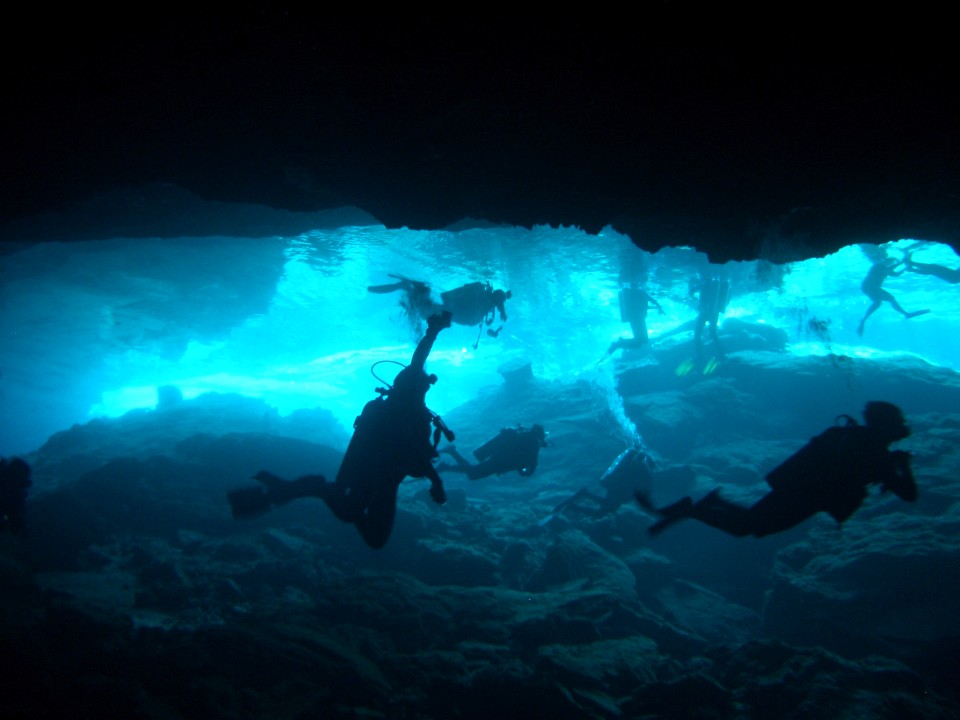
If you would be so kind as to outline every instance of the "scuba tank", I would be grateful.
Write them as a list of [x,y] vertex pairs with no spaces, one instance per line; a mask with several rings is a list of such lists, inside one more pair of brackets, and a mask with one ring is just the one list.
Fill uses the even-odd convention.
[[811,439],[809,442],[768,473],[765,478],[771,489],[791,490],[829,482],[838,467],[843,468],[843,447],[848,434],[848,428],[859,427],[859,423],[848,415],[839,415],[835,424]]
[[621,452],[606,470],[600,478],[600,483],[606,482],[609,478],[612,475],[620,469],[628,460],[632,460],[636,455],[639,452],[637,448],[631,447]]
[[602,475],[599,482],[604,485],[609,483],[612,478],[618,478],[622,475],[629,477],[639,475],[648,477],[654,466],[654,461],[640,446],[633,446],[621,452]]
[[474,450],[473,453],[478,461],[483,462],[487,460],[494,455],[505,451],[511,441],[517,434],[517,430],[512,428],[504,428],[495,436]]

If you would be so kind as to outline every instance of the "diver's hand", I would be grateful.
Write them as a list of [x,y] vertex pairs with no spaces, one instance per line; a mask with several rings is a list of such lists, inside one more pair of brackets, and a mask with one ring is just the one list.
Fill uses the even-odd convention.
[[437,482],[431,484],[430,491],[429,491],[431,499],[438,505],[444,505],[447,499],[445,491],[442,483]]
[[433,315],[428,318],[427,323],[429,329],[438,332],[442,329],[451,327],[452,312],[448,311],[442,311]]

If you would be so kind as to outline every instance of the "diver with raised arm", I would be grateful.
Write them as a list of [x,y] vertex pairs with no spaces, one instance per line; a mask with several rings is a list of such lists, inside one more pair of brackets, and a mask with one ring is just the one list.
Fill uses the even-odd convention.
[[417,345],[409,365],[399,372],[390,388],[377,388],[379,396],[366,404],[354,424],[354,432],[334,482],[329,484],[322,475],[307,475],[288,482],[263,469],[254,476],[262,485],[228,492],[234,517],[251,517],[263,514],[272,507],[303,497],[321,498],[340,520],[354,524],[367,544],[374,549],[382,548],[388,540],[394,524],[398,487],[406,477],[427,478],[431,483],[430,496],[438,505],[446,502],[446,496],[442,481],[433,464],[441,434],[452,442],[454,435],[426,405],[425,396],[438,377],[426,373],[425,364],[440,331],[450,326],[450,312],[430,316],[426,334]]

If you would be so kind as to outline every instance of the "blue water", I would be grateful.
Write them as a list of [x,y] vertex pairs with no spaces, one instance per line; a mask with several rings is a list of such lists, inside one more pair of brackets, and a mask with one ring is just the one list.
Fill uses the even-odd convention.
[[[1,317],[5,423],[12,423],[11,403],[33,397],[50,412],[35,412],[3,453],[32,450],[48,435],[71,424],[156,404],[156,386],[173,383],[189,398],[205,392],[237,392],[263,398],[283,415],[300,408],[327,407],[347,428],[378,385],[391,381],[399,366],[374,363],[383,360],[408,362],[419,336],[400,306],[401,294],[370,294],[366,286],[391,282],[390,273],[425,280],[439,292],[481,279],[513,292],[506,306],[509,318],[497,339],[458,324],[440,334],[427,366],[441,378],[427,396],[430,407],[441,414],[473,398],[479,389],[502,382],[498,369],[509,361],[530,362],[535,375],[549,379],[613,373],[613,359],[602,360],[611,342],[632,333],[619,316],[618,291],[624,279],[639,280],[665,311],[651,310],[647,322],[652,341],[694,319],[697,301],[690,293],[690,280],[708,265],[707,257],[691,248],[668,248],[653,254],[640,250],[626,237],[610,229],[593,236],[574,228],[476,228],[453,231],[390,230],[375,225],[310,232],[296,237],[255,239],[109,240],[36,246],[4,258]],[[907,353],[956,370],[960,364],[960,286],[909,272],[884,283],[907,310],[930,308],[929,314],[906,321],[886,304],[869,319],[863,338],[855,330],[869,302],[859,289],[877,246],[849,246],[832,255],[782,266],[757,261],[727,263],[732,296],[724,315],[775,325],[789,333],[789,353],[863,356]],[[245,287],[235,279],[261,272],[250,257],[275,256],[278,273],[272,298],[244,315]],[[948,245],[905,239],[880,247],[894,258],[911,248],[917,261],[959,267],[960,260]],[[231,318],[212,331],[197,318]],[[191,280],[187,295],[177,284],[188,276]]]

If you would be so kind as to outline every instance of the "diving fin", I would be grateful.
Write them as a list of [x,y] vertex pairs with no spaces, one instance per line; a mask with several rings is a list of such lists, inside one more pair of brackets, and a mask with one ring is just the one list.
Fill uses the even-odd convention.
[[923,309],[925,310],[916,311],[905,314],[905,319],[909,319],[915,317],[921,316],[929,313],[931,309]]
[[587,488],[582,488],[573,495],[560,503],[545,517],[538,521],[537,525],[541,527],[545,526],[564,510],[586,494],[588,492]]
[[561,512],[589,493],[587,488],[581,488],[570,497],[558,504],[553,510],[553,514],[557,514]]
[[695,364],[693,359],[689,358],[678,365],[674,373],[679,377],[685,376],[691,372],[694,368]]
[[712,374],[719,366],[719,358],[715,356],[709,359],[704,367],[703,371],[702,371],[704,375]]
[[551,513],[537,522],[537,526],[542,527],[546,526],[550,522],[556,517],[556,513],[552,511]]

